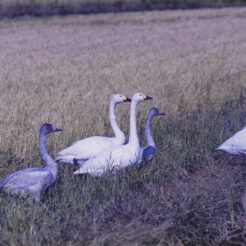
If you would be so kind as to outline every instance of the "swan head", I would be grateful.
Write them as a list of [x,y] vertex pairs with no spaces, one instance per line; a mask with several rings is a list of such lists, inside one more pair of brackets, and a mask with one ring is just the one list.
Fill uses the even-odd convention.
[[118,103],[126,102],[130,102],[132,100],[128,98],[122,94],[117,94],[112,97],[113,102]]
[[44,132],[42,133],[47,134],[58,131],[62,131],[62,129],[57,128],[52,125],[48,123],[44,123],[41,127],[40,132]]
[[136,93],[132,96],[132,101],[135,100],[133,101],[139,102],[147,100],[151,100],[154,99],[150,97],[145,95],[146,94],[144,94],[140,92]]
[[165,113],[161,112],[158,108],[152,107],[149,112],[149,113],[152,117],[155,116],[161,115],[165,115]]

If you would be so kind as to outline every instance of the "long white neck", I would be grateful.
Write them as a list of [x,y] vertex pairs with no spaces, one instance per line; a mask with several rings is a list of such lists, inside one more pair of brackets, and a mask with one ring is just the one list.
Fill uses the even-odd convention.
[[146,121],[145,128],[145,133],[147,144],[147,146],[151,146],[155,147],[155,145],[151,132],[151,121],[154,116],[153,115],[149,113]]
[[46,135],[42,132],[44,131],[40,131],[39,140],[39,152],[42,159],[46,164],[46,168],[50,170],[52,174],[54,179],[56,179],[57,173],[57,164],[51,157],[48,153],[46,147]]
[[116,103],[113,101],[111,101],[110,104],[109,114],[110,116],[110,122],[114,133],[117,140],[117,142],[122,143],[126,142],[125,141],[125,136],[124,134],[119,127],[116,121],[115,110]]
[[134,100],[133,99],[131,103],[130,118],[130,129],[129,144],[133,144],[135,148],[136,147],[139,148],[139,141],[137,131],[136,114],[136,108],[138,104],[139,103]]

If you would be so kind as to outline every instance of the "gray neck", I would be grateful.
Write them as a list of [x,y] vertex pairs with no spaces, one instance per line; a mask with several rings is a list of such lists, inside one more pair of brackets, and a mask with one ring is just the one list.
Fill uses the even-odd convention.
[[130,117],[130,129],[129,144],[133,144],[136,145],[139,149],[139,141],[137,131],[136,113],[136,108],[138,104],[136,101],[132,100],[131,104]]
[[147,144],[147,146],[151,146],[155,147],[155,145],[151,132],[151,121],[154,116],[155,115],[153,115],[150,113],[149,113],[146,121],[145,128],[145,133]]
[[46,164],[46,168],[50,170],[52,174],[54,179],[56,178],[57,174],[57,165],[56,163],[51,157],[48,153],[46,147],[46,137],[45,133],[42,132],[44,131],[40,131],[39,140],[39,152],[42,159]]
[[125,142],[125,136],[123,132],[121,130],[117,124],[116,120],[115,111],[115,106],[116,106],[115,102],[111,101],[110,104],[109,114],[110,116],[110,121],[113,131],[115,135],[115,136],[120,143],[123,142]]

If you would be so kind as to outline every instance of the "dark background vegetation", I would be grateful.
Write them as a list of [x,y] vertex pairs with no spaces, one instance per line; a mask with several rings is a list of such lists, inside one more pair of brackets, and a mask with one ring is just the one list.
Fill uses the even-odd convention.
[[246,6],[246,0],[91,0],[93,1],[87,0],[43,0],[45,1],[37,0],[0,0],[0,17],[13,17],[27,15],[38,16],[57,15],[80,14],[100,13],[109,12],[136,11],[154,10],[173,9],[189,9],[222,7],[241,6]]

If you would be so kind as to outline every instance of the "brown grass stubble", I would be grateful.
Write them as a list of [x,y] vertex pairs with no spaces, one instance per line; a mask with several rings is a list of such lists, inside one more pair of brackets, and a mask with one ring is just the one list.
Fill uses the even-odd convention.
[[[43,19],[33,18],[14,20],[5,20],[0,23],[0,75],[0,88],[1,126],[0,131],[1,167],[1,178],[13,171],[26,167],[41,164],[38,152],[38,129],[43,122],[49,122],[66,130],[63,134],[50,137],[48,143],[49,152],[54,153],[78,139],[93,135],[112,135],[108,118],[108,104],[111,94],[121,92],[129,96],[138,90],[154,97],[153,103],[143,103],[139,106],[137,114],[141,140],[143,140],[143,126],[148,109],[153,105],[166,112],[165,119],[156,121],[160,128],[165,128],[169,120],[181,120],[198,108],[205,110],[210,107],[219,110],[223,102],[239,98],[241,92],[245,87],[245,64],[246,10],[242,9],[225,9],[217,10],[160,12],[113,14],[103,15],[58,17]],[[128,133],[129,104],[117,106],[117,119],[124,132]],[[159,154],[165,151],[169,145],[180,147],[183,142],[179,139],[173,139],[167,136],[158,144]],[[71,173],[65,167],[65,177],[69,178]],[[153,129],[157,138],[158,132],[154,122]],[[211,159],[210,150],[203,154]],[[46,202],[53,208],[52,199]],[[148,225],[148,219],[140,223]],[[163,231],[156,235],[159,240]],[[65,166],[59,165],[62,173]],[[123,240],[128,234],[123,234]],[[158,161],[163,162],[162,157]],[[63,182],[61,177],[59,184]],[[221,142],[217,141],[214,146]]]

